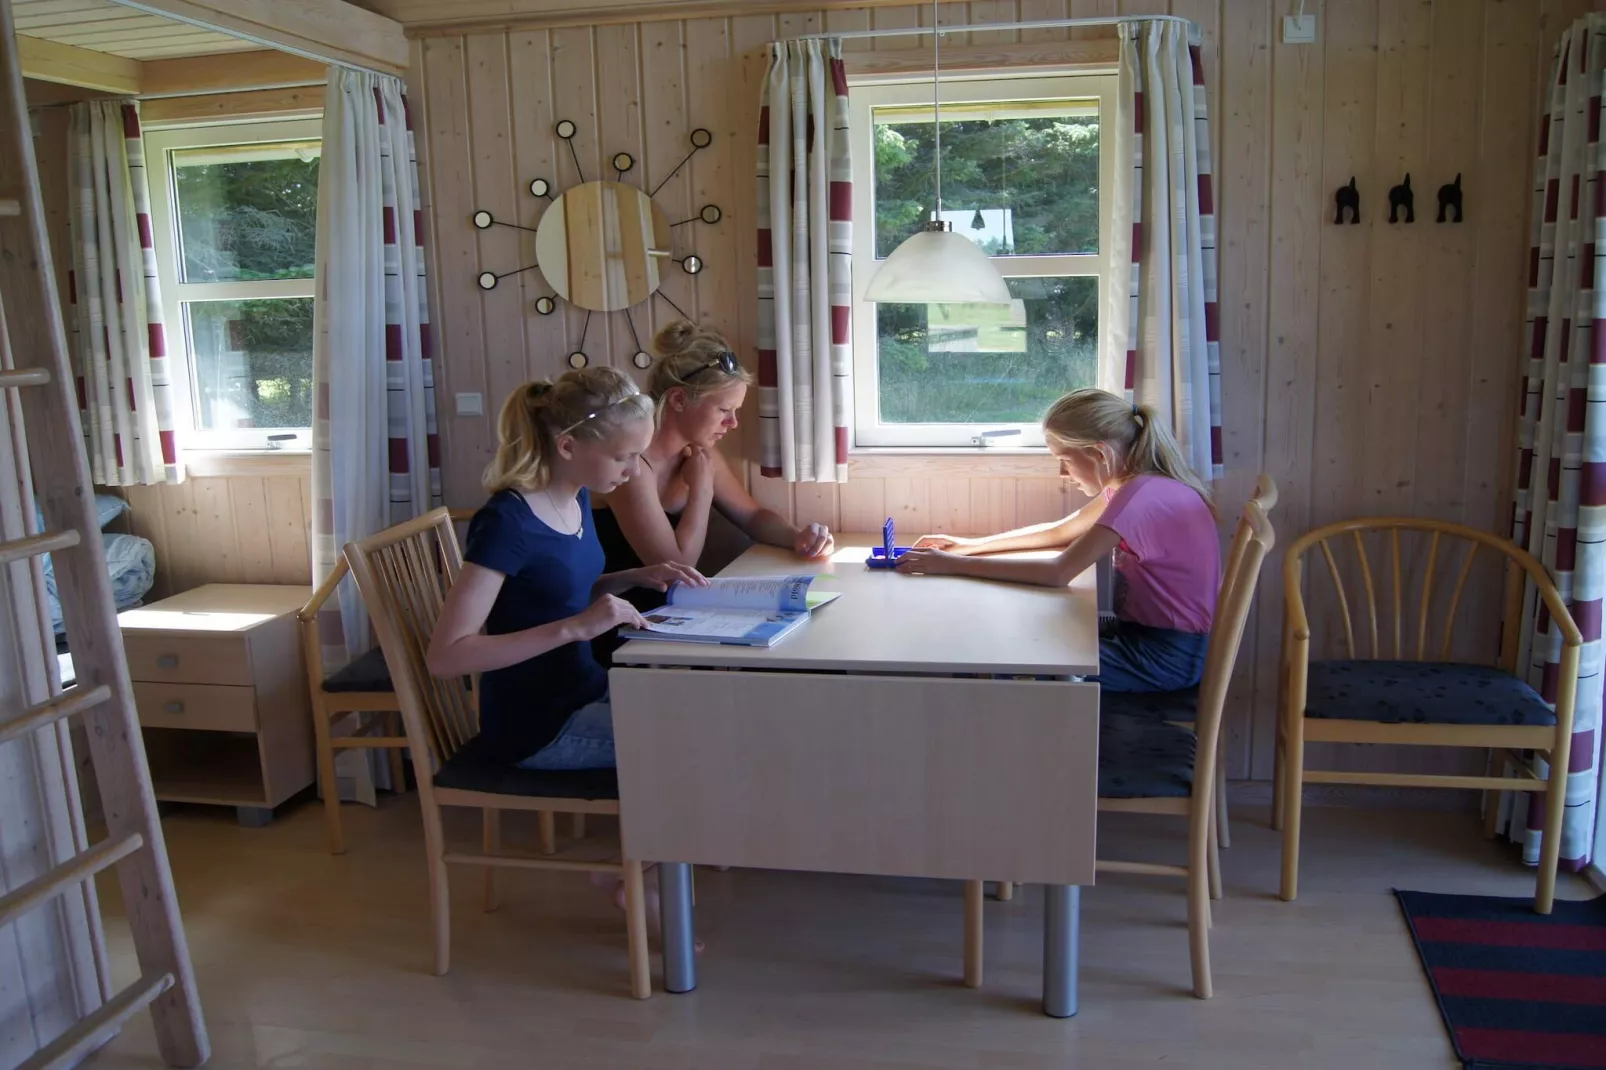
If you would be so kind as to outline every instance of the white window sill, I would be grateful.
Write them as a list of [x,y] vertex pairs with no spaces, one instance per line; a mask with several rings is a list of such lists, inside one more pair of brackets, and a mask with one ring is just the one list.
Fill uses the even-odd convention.
[[1059,473],[1058,462],[1042,447],[859,447],[849,451],[849,476],[902,478],[953,475],[976,477],[1056,477]]
[[236,450],[213,450],[191,449],[185,451],[183,458],[188,476],[199,478],[224,477],[272,477],[281,476],[310,477],[311,451],[286,449]]

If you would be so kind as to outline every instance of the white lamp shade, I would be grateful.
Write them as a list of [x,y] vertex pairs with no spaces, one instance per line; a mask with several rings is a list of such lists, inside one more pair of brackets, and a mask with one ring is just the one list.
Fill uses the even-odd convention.
[[972,240],[948,230],[923,230],[908,238],[891,253],[868,283],[864,297],[866,301],[882,303],[1009,303],[1012,299],[1005,281],[986,254]]

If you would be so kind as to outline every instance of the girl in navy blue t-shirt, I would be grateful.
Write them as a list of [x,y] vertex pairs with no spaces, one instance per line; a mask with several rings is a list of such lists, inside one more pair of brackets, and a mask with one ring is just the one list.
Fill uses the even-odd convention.
[[483,476],[490,498],[470,521],[461,574],[447,596],[427,654],[429,671],[441,677],[481,673],[480,715],[482,736],[511,763],[542,770],[609,768],[616,764],[606,674],[592,655],[591,640],[621,625],[644,626],[638,611],[616,595],[637,586],[661,590],[676,582],[707,584],[695,569],[673,562],[607,574],[591,515],[590,492],[609,493],[637,474],[639,457],[653,437],[653,404],[627,377],[610,368],[566,372],[555,382],[532,382],[512,393],[500,411],[498,452]]

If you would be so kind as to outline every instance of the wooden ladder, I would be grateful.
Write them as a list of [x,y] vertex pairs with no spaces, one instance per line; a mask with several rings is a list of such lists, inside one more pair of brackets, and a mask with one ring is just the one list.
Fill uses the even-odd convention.
[[[59,896],[77,893],[102,870],[115,867],[142,976],[114,995],[23,1064],[24,1070],[69,1068],[111,1038],[134,1014],[149,1006],[161,1055],[170,1066],[197,1067],[209,1057],[209,1046],[159,820],[116,617],[96,511],[48,241],[10,0],[0,0],[0,402],[24,428],[15,472],[0,472],[0,494],[26,493],[31,479],[46,525],[40,533],[31,509],[25,511],[25,536],[0,542],[0,568],[51,553],[77,686],[53,695],[53,685],[31,687],[26,710],[0,710],[0,746],[73,716],[82,717],[105,814],[107,837],[52,870],[0,896],[0,928]],[[41,626],[35,621],[16,621],[19,634]],[[44,666],[34,680],[54,681],[57,674]]]

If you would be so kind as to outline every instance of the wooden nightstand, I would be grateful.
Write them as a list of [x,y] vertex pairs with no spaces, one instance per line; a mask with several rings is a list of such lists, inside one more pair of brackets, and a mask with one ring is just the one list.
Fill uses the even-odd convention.
[[157,800],[235,806],[242,825],[261,825],[271,820],[273,808],[313,783],[315,766],[309,696],[295,615],[310,595],[309,587],[211,584],[118,615]]

